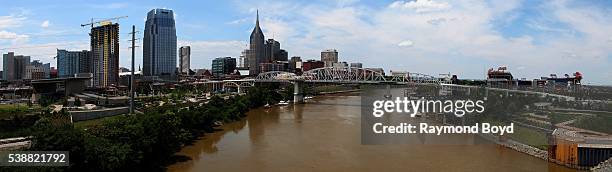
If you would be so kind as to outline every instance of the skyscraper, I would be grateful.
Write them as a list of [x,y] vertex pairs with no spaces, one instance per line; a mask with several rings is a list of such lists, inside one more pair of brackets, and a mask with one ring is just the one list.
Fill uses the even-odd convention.
[[179,52],[180,58],[179,63],[180,61],[179,67],[180,67],[179,71],[183,74],[185,75],[189,75],[190,69],[190,46],[182,46],[184,47],[180,47]]
[[103,88],[118,84],[119,56],[119,24],[115,23],[105,22],[99,26],[92,28],[90,33],[91,39],[91,44],[92,66],[93,75],[94,87]]
[[279,42],[273,39],[268,39],[266,42],[265,46],[264,57],[266,57],[266,62],[286,61],[288,61],[288,53],[284,50],[280,48],[281,46]]
[[24,78],[26,74],[26,68],[30,63],[30,56],[16,55],[12,52],[8,52],[7,54],[3,54],[3,79],[9,81],[19,80],[24,79]]
[[338,51],[334,49],[329,49],[321,52],[321,61],[323,61],[325,65],[325,67],[329,67],[333,66],[333,64],[338,62]]
[[177,41],[174,16],[172,10],[164,9],[154,9],[148,12],[147,19],[145,24],[143,48],[143,75],[148,76],[160,76],[161,78],[170,80],[176,78]]
[[92,69],[93,63],[91,52],[87,50],[77,51],[70,51],[58,49],[56,59],[57,57],[57,68],[59,77],[66,77],[73,76],[80,73],[93,73]]
[[248,50],[247,53],[247,58],[249,62],[249,74],[252,75],[256,75],[260,73],[260,71],[259,64],[265,62],[264,55],[265,48],[265,44],[264,40],[265,40],[263,32],[260,27],[259,22],[259,16],[257,11],[256,23],[255,27],[252,32],[250,36],[249,52]]
[[277,61],[275,56],[277,56],[280,51],[280,43],[277,41],[273,39],[268,39],[266,42],[265,46],[264,57],[266,57],[266,62],[270,62]]

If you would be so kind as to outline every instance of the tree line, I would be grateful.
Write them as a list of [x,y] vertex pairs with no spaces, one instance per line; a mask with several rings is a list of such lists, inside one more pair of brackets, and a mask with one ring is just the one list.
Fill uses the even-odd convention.
[[2,167],[0,171],[6,170],[15,171],[146,171],[163,171],[167,165],[174,163],[178,158],[175,154],[183,146],[188,145],[207,132],[213,132],[217,121],[230,122],[242,119],[250,108],[255,108],[279,100],[280,94],[272,87],[254,87],[249,90],[247,95],[230,97],[226,99],[216,96],[212,97],[207,103],[201,106],[194,104],[179,106],[163,106],[146,109],[142,114],[123,115],[123,116],[106,120],[99,125],[95,125],[84,129],[76,127],[71,123],[67,114],[63,113],[45,113],[30,129],[32,136],[32,146],[27,150],[36,151],[69,151],[70,166],[66,167]]

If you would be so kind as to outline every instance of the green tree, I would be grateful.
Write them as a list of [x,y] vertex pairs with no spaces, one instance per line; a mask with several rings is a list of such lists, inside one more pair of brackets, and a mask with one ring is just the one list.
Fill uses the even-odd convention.
[[56,151],[60,150],[65,151],[69,151],[70,165],[67,169],[82,169],[85,167],[84,158],[84,140],[82,131],[74,128],[69,122],[64,121],[60,118],[50,116],[46,116],[38,121],[33,128],[32,133],[32,144],[29,150],[38,151]]
[[77,96],[75,99],[74,105],[77,106],[81,106],[81,102],[79,98]]

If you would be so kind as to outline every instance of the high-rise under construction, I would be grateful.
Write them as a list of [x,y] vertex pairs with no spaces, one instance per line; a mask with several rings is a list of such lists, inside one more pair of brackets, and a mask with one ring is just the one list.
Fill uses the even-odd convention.
[[119,58],[119,23],[104,22],[99,26],[92,28],[90,33],[91,39],[91,52],[93,63],[93,83],[94,87],[102,88],[106,88],[110,86],[117,86],[118,82]]

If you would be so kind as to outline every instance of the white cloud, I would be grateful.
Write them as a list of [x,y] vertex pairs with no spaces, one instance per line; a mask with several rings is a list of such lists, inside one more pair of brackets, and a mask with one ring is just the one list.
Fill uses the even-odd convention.
[[264,32],[266,39],[274,39],[282,43],[282,42],[286,42],[288,37],[291,37],[295,35],[292,35],[298,33],[293,29],[295,28],[291,27],[289,23],[278,19],[265,18],[262,20],[260,19],[262,30]]
[[7,28],[14,28],[22,26],[23,22],[28,18],[21,16],[10,15],[8,16],[0,16],[0,29]]
[[119,9],[128,7],[130,5],[127,3],[109,3],[107,4],[90,4],[89,6],[94,8],[105,9]]
[[409,40],[404,40],[406,41],[403,41],[399,43],[398,42],[398,46],[403,47],[411,47],[415,44],[413,42]]
[[608,42],[611,42],[612,44],[612,35],[610,38],[609,36]]
[[43,28],[47,28],[51,25],[50,24],[49,20],[45,20],[45,21],[41,23],[41,27]]
[[580,58],[578,55],[573,52],[567,51],[562,53],[565,54],[561,57],[565,58],[569,58],[573,59],[576,58]]
[[238,19],[231,21],[225,23],[228,24],[240,24],[244,23],[249,22],[254,19],[250,18],[240,18],[242,19]]
[[447,10],[451,8],[450,4],[446,2],[439,2],[432,0],[416,0],[414,1],[396,1],[390,4],[389,7],[394,8],[398,8],[409,9],[414,10],[419,13],[423,13],[430,12]]
[[4,40],[8,40],[16,42],[23,42],[28,40],[29,36],[27,35],[22,35],[15,33],[2,30],[1,32],[0,30],[0,41]]

